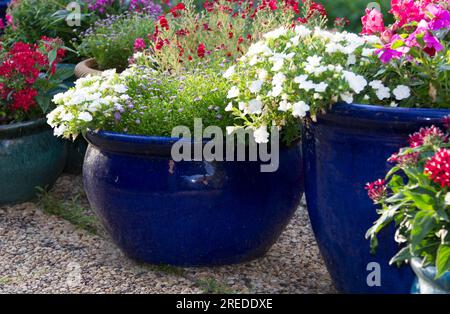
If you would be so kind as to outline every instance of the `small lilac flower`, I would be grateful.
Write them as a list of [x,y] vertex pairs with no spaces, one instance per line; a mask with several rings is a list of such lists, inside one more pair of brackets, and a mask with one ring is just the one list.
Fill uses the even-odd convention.
[[121,116],[120,112],[116,111],[114,114],[114,118],[116,122],[119,122],[121,120]]

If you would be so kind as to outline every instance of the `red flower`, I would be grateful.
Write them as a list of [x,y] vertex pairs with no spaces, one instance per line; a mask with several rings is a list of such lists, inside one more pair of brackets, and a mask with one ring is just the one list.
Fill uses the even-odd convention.
[[274,11],[278,9],[277,4],[277,0],[270,0],[268,4],[270,9]]
[[241,35],[238,39],[238,45],[240,45],[244,40],[244,39]]
[[425,165],[425,173],[429,176],[432,181],[444,187],[450,187],[450,149],[441,148],[433,157],[429,159]]
[[421,146],[425,144],[433,143],[437,141],[440,142],[446,142],[448,141],[448,137],[438,128],[434,126],[430,126],[432,127],[422,128],[420,130],[409,137],[409,141],[411,148],[413,148]]
[[327,14],[325,7],[321,4],[314,2],[312,2],[310,6],[308,14],[307,13],[307,18],[309,18],[316,14],[317,14],[324,17],[328,15]]
[[177,5],[171,8],[170,13],[175,17],[181,16],[180,15],[180,11],[185,10],[186,8],[184,4],[182,3],[178,3]]
[[234,35],[233,32],[229,32],[228,37],[229,39],[233,38]]
[[205,1],[203,5],[205,10],[208,12],[212,12],[214,9],[214,3],[207,0],[208,1]]
[[415,153],[411,153],[403,155],[397,153],[392,155],[387,161],[394,164],[398,164],[402,166],[416,165],[418,162],[420,155],[421,154],[417,152]]
[[36,105],[35,97],[39,94],[38,93],[35,89],[31,88],[27,88],[27,89],[20,90],[13,94],[12,96],[13,102],[11,106],[13,110],[21,110],[25,112],[29,110],[31,107],[35,107]]
[[205,56],[206,48],[205,50],[205,45],[202,43],[201,42],[198,46],[197,50],[197,54],[199,58],[203,58]]
[[158,22],[163,29],[169,30],[169,25],[167,20],[165,16],[163,15],[158,18]]
[[387,189],[385,185],[385,180],[380,179],[376,181],[371,183],[367,183],[365,188],[368,192],[368,194],[369,198],[376,202],[379,201],[386,196]]

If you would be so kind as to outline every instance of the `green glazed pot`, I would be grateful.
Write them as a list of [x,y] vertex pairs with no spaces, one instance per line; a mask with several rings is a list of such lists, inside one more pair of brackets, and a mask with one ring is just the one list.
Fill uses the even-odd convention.
[[13,204],[24,202],[33,199],[37,193],[37,187],[50,188],[61,174],[65,164],[67,151],[65,142],[53,136],[53,131],[47,124],[45,119],[39,119],[39,120],[0,126],[0,205]]

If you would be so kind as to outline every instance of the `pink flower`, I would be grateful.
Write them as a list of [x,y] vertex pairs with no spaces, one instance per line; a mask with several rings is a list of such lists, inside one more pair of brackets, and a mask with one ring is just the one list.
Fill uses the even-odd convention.
[[440,6],[432,4],[431,4],[426,7],[426,9],[433,17],[431,22],[430,23],[430,29],[434,31],[437,30],[444,28],[449,28],[450,26],[450,12],[446,10],[445,10]]
[[376,202],[380,201],[382,199],[386,196],[387,189],[385,185],[385,180],[380,179],[376,181],[371,183],[367,183],[365,188],[368,192],[368,194],[369,198]]
[[362,34],[370,35],[375,34],[380,34],[384,32],[385,28],[384,22],[382,13],[380,12],[376,9],[366,9],[366,14],[363,18],[362,16],[362,21],[363,27]]
[[134,43],[134,49],[135,53],[137,51],[141,51],[145,49],[146,48],[146,44],[144,39],[142,38],[137,38]]
[[450,150],[448,149],[441,148],[433,157],[429,159],[425,166],[425,173],[429,176],[431,180],[443,187],[450,187]]
[[433,126],[425,128],[422,128],[417,132],[411,135],[409,139],[410,147],[414,148],[431,143],[440,142],[440,143],[445,142],[449,141],[448,140],[447,136],[442,132],[442,130],[437,127]]

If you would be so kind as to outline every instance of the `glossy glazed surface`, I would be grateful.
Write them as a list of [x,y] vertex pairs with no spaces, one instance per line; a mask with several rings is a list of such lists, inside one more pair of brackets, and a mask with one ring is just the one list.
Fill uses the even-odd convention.
[[239,263],[263,256],[275,242],[290,220],[298,206],[303,190],[303,172],[301,160],[301,149],[299,145],[283,150],[280,155],[280,169],[275,173],[261,173],[259,162],[186,162],[172,163],[170,156],[170,149],[174,139],[139,136],[132,136],[102,132],[97,135],[90,132],[87,136],[89,144],[84,165],[84,184],[91,206],[96,209],[104,224],[120,248],[130,257],[147,263],[186,266],[210,266]]
[[411,262],[411,266],[414,272],[417,276],[412,287],[411,292],[413,294],[450,294],[450,272],[445,273],[443,276],[436,280],[435,278],[436,274],[436,268],[432,266],[424,267],[421,266],[421,259],[413,259]]
[[9,125],[0,126],[0,205],[19,203],[27,201],[35,197],[37,191],[35,187],[51,187],[55,182],[61,173],[65,163],[66,155],[66,148],[65,143],[53,136],[53,132],[44,119],[34,121]]
[[[400,148],[407,145],[408,135],[421,127],[433,124],[440,124],[441,117],[450,114],[450,110],[411,109],[403,108],[386,108],[373,106],[338,104],[327,114],[318,117],[316,123],[310,123],[303,129],[304,137],[305,185],[309,214],[319,247],[338,290],[347,293],[409,293],[413,277],[410,267],[397,268],[387,264],[399,249],[394,242],[393,230],[381,234],[379,238],[380,246],[375,257],[370,254],[369,241],[365,239],[365,233],[377,218],[376,209],[368,197],[364,188],[366,183],[384,177],[391,166],[386,160]],[[381,268],[381,287],[368,287],[367,277],[372,271],[367,269],[370,262],[377,262]]]

